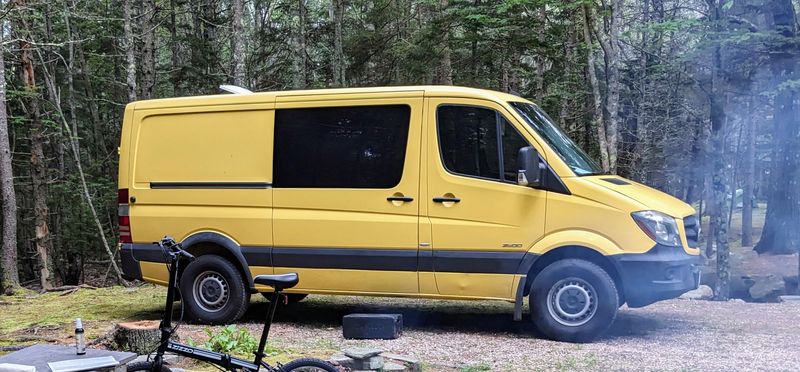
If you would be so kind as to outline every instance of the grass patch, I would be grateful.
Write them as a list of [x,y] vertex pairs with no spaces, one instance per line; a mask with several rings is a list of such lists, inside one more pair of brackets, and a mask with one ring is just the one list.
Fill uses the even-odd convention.
[[491,366],[487,363],[486,362],[482,362],[480,363],[471,365],[463,367],[459,370],[462,372],[477,372],[490,371],[492,370]]
[[597,368],[597,356],[593,353],[589,353],[588,355],[582,356],[567,356],[564,360],[557,362],[555,366],[557,370],[562,371],[587,370],[593,370]]
[[74,293],[63,296],[59,293],[40,293],[29,291],[20,291],[13,295],[0,298],[5,304],[0,306],[0,345],[23,345],[40,341],[51,341],[70,337],[74,332],[74,320],[79,317],[83,319],[87,338],[92,339],[105,334],[116,322],[130,320],[157,319],[163,307],[165,292],[163,287],[147,285],[133,288],[115,287],[93,289],[81,289]]

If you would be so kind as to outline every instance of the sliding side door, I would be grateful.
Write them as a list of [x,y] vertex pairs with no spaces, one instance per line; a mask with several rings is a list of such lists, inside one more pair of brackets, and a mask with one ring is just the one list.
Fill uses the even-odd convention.
[[290,97],[276,102],[273,186],[274,207],[273,218],[274,239],[273,260],[276,273],[299,272],[300,280],[295,292],[401,294],[418,292],[417,267],[418,236],[420,139],[422,112],[421,93],[412,97],[326,100],[319,97]]

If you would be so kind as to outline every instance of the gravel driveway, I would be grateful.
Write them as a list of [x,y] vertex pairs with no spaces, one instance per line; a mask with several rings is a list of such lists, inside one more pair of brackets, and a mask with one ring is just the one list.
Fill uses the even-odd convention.
[[[271,345],[300,354],[310,353],[319,355],[354,346],[374,346],[390,352],[418,358],[426,371],[482,370],[515,371],[544,370],[693,370],[701,371],[742,370],[797,371],[800,367],[800,307],[799,303],[766,304],[677,300],[663,302],[639,309],[622,308],[615,323],[604,337],[592,344],[573,344],[547,341],[535,337],[529,322],[512,322],[512,304],[483,301],[447,301],[387,298],[311,296],[304,301],[279,310],[271,335]],[[343,339],[341,333],[341,317],[355,312],[379,312],[402,313],[405,327],[402,337],[396,340],[357,341]],[[258,322],[267,307],[261,299],[255,302],[242,321],[256,336],[261,331]],[[187,326],[181,332],[192,336],[200,334],[201,327]]]

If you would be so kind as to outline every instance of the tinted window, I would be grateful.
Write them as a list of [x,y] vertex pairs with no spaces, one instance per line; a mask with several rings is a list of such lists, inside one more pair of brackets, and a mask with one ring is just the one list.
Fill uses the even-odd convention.
[[512,182],[516,183],[517,177],[517,157],[519,149],[529,145],[513,126],[509,123],[495,110],[484,108],[468,106],[440,106],[437,111],[437,122],[442,160],[447,170],[459,174]]
[[274,168],[273,187],[320,188],[392,188],[400,182],[402,175],[409,127],[410,107],[403,105],[343,107],[277,110],[275,120]]
[[499,164],[497,146],[497,121],[496,112],[493,110],[467,106],[440,106],[437,112],[437,121],[441,153],[444,165],[449,171],[461,174],[486,178],[499,179]]

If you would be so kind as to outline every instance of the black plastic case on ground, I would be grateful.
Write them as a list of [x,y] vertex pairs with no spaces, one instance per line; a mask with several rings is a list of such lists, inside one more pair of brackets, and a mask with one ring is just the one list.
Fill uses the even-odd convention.
[[343,337],[347,339],[395,339],[399,337],[402,332],[402,314],[351,314],[343,317]]

